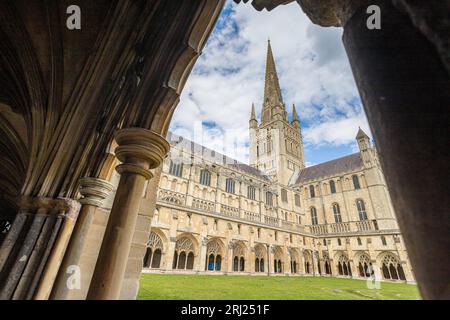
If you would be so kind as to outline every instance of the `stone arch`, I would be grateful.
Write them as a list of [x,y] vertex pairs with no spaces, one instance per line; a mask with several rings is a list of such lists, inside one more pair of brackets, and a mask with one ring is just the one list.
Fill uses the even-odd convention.
[[359,251],[354,254],[353,259],[358,276],[364,278],[368,278],[373,276],[374,275],[374,271],[372,265],[371,259],[369,253],[365,251]]
[[352,276],[352,272],[351,268],[350,261],[346,253],[345,253],[341,251],[335,254],[335,255],[336,267],[338,271],[338,275],[343,276]]
[[283,260],[283,249],[279,246],[274,246],[273,249],[273,269],[274,273],[280,273],[284,272]]
[[323,251],[322,256],[323,256],[323,260],[324,270],[325,274],[329,275],[333,275],[332,274],[331,264],[328,251]]
[[265,270],[265,263],[267,263],[267,250],[265,246],[261,244],[257,244],[255,247],[255,272],[264,272]]
[[383,279],[390,280],[406,280],[405,272],[398,256],[391,252],[382,252],[378,257],[377,261],[379,261],[380,269]]
[[243,241],[240,241],[240,240],[233,243],[233,271],[238,272],[244,272],[246,263],[247,248]]
[[222,268],[223,260],[225,251],[223,242],[218,238],[212,238],[207,242],[206,257],[206,264],[205,269],[208,271],[220,271]]
[[300,254],[297,248],[289,248],[290,264],[290,272],[293,274],[295,274],[299,272]]
[[164,248],[165,238],[163,234],[159,230],[155,229],[151,231],[149,238],[147,242],[147,247],[143,262],[144,268],[148,268],[157,269],[161,267],[161,264],[164,253]]
[[305,273],[308,274],[312,273],[313,263],[312,252],[309,250],[304,250],[303,253],[305,264]]
[[179,236],[177,239],[175,246],[173,262],[173,269],[184,270],[193,270],[194,266],[195,258],[198,246],[196,239],[191,235],[186,233]]

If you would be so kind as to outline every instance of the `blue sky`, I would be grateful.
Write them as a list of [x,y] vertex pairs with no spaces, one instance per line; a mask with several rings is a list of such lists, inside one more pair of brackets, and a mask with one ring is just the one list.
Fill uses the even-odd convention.
[[341,40],[342,30],[338,28],[323,28],[313,25],[295,2],[275,9],[269,13],[265,11],[259,12],[253,9],[250,4],[235,4],[232,0],[228,1],[214,30],[194,68],[187,82],[171,124],[171,131],[244,162],[248,162],[248,122],[252,103],[255,103],[258,118],[262,107],[267,39],[270,38],[286,108],[290,114],[294,103],[299,113],[304,140],[306,162],[310,165],[320,163],[353,153],[357,150],[355,138],[359,125],[371,136]]

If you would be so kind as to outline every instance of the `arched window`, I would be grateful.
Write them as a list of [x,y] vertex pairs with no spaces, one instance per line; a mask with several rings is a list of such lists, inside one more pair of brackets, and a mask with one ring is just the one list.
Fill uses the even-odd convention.
[[337,240],[339,246],[343,245],[342,244],[341,240],[339,237]]
[[288,202],[288,198],[287,191],[286,189],[281,189],[281,197],[282,201],[286,203]]
[[354,188],[355,189],[360,189],[360,184],[359,179],[357,175],[353,175],[352,177]]
[[311,207],[310,211],[311,215],[311,221],[312,225],[316,225],[318,224],[317,213],[317,212],[315,207]]
[[357,240],[359,246],[363,245],[362,244],[361,238],[358,237]]
[[273,206],[273,194],[270,192],[266,192],[266,204],[269,206]]
[[212,240],[208,242],[207,247],[207,251],[206,255],[207,259],[207,270],[210,271],[220,271],[221,267],[221,253],[222,251],[220,246],[217,240]]
[[310,193],[310,197],[313,198],[315,197],[315,190],[313,185],[310,185],[309,188]]
[[237,272],[237,271],[241,271],[241,272],[245,271],[245,248],[243,244],[238,242],[239,243],[234,244],[233,254],[234,258],[233,259],[233,270]]
[[365,278],[371,277],[373,275],[372,264],[370,261],[369,257],[365,254],[364,254],[360,256],[360,257],[358,265],[359,276]]
[[266,249],[261,245],[257,245],[255,248],[255,272],[264,272],[264,258],[266,254]]
[[299,208],[300,204],[300,196],[299,194],[295,194],[294,199],[295,197],[295,206],[298,206]]
[[383,258],[382,265],[382,272],[383,276],[385,279],[396,280],[406,280],[403,268],[399,262],[397,258],[390,254],[388,254]]
[[363,221],[368,219],[366,210],[364,201],[362,199],[358,199],[356,202],[358,212],[360,221]]
[[208,186],[210,186],[211,182],[211,174],[208,170],[204,169],[200,171],[200,184]]
[[256,188],[252,186],[248,186],[247,191],[247,196],[249,199],[254,200],[256,199]]
[[330,180],[329,185],[330,183],[330,191],[332,194],[336,193],[336,188],[334,180]]
[[381,241],[383,246],[386,246],[387,244],[385,236],[381,236]]
[[338,264],[338,269],[339,275],[351,276],[352,274],[350,263],[347,257],[343,254],[339,257]]
[[189,270],[193,270],[194,260],[194,247],[192,242],[188,237],[184,237],[176,241],[173,268],[176,269]]
[[341,223],[342,221],[341,213],[340,212],[340,208],[338,204],[336,203],[334,203],[333,206],[333,211],[335,223]]
[[169,174],[180,177],[182,177],[183,165],[183,163],[176,163],[172,160],[170,161]]
[[323,245],[326,246],[326,239],[323,239]]
[[147,243],[147,250],[144,259],[144,268],[160,268],[163,246],[161,238],[156,233],[152,232],[151,233],[149,239]]
[[235,194],[235,181],[233,179],[229,178],[227,178],[226,181],[226,192]]

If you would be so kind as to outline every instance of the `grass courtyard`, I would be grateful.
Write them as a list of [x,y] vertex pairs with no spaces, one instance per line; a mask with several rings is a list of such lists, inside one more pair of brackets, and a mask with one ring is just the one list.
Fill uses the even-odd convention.
[[234,299],[239,300],[344,300],[415,300],[420,299],[417,286],[402,283],[380,282],[381,289],[369,289],[365,281],[359,280],[319,277],[275,277],[253,276],[230,276],[147,274],[142,274],[140,289],[138,296],[138,300],[230,300]]

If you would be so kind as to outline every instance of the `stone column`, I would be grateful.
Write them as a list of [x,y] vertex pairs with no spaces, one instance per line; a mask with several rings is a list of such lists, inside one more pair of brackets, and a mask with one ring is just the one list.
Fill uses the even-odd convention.
[[[94,217],[95,211],[97,207],[102,207],[105,200],[113,190],[113,185],[109,182],[99,178],[85,177],[80,180],[80,192],[83,197],[79,201],[82,205],[78,218],[57,277],[53,290],[52,299],[66,299],[70,290],[67,285],[67,280],[72,274],[69,269],[74,266],[79,268],[80,274],[83,280],[81,284],[89,285],[92,274],[85,271],[80,264],[81,255],[86,245],[86,238]],[[48,298],[48,292],[46,295],[39,297],[43,299]],[[83,289],[78,287],[78,290]]]
[[232,273],[233,271],[233,244],[231,241],[228,245],[227,263],[227,271],[228,273]]
[[121,175],[119,183],[97,262],[87,299],[118,299],[131,246],[140,204],[146,181],[152,177],[150,170],[159,166],[162,162],[170,147],[169,143],[160,135],[151,131],[141,128],[129,128],[119,130],[116,135],[118,146],[115,151],[117,157],[122,163],[116,169]]
[[0,249],[0,272],[2,271],[15,244],[21,233],[28,218],[31,214],[30,210],[21,208],[19,211],[5,239],[4,240]]
[[[448,235],[450,228],[448,192],[450,186],[448,176],[442,172],[448,172],[448,158],[442,152],[448,149],[448,134],[450,90],[450,76],[433,41],[439,42],[439,35],[436,31],[438,24],[445,22],[434,18],[440,16],[433,13],[432,5],[416,8],[405,1],[376,0],[369,3],[380,7],[381,19],[381,30],[369,30],[366,25],[368,17],[365,7],[357,8],[344,25],[343,41],[363,103],[380,155],[380,160],[386,179],[399,225],[401,229],[422,297],[426,299],[449,299],[448,282],[441,280],[450,278],[450,239]],[[429,263],[429,261],[439,261],[439,263]],[[423,213],[430,212],[432,216]]]
[[177,241],[176,237],[170,237],[168,244],[168,248],[166,258],[165,256],[166,262],[166,270],[169,271],[173,270],[173,266],[176,242]]
[[329,264],[331,272],[331,275],[335,277],[338,275],[338,272],[337,272],[335,264],[333,259],[330,258],[329,260]]
[[202,240],[200,250],[200,255],[199,260],[198,258],[199,263],[197,267],[197,270],[201,272],[203,271],[207,271],[205,269],[206,257],[207,245],[208,241],[207,237],[204,237]]

